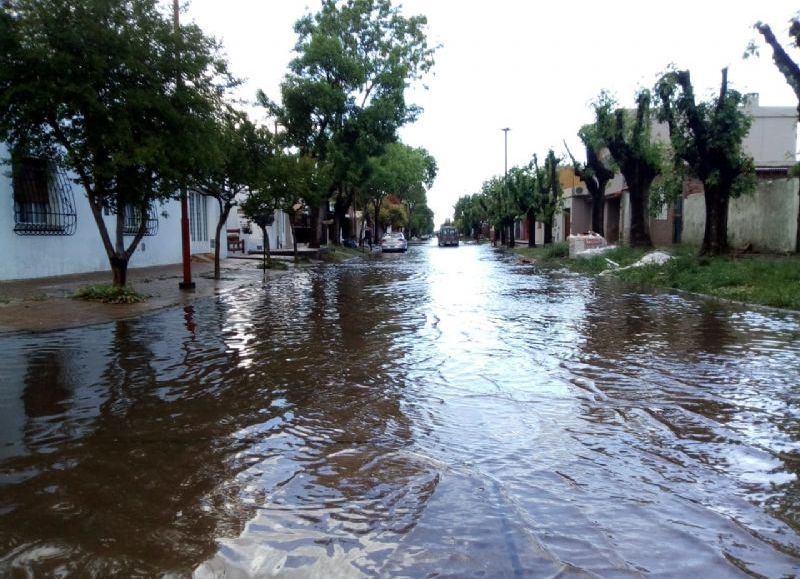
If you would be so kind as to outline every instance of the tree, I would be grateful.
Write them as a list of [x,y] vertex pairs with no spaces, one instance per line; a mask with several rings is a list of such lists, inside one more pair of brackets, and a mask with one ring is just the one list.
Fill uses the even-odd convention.
[[435,228],[433,211],[428,207],[426,203],[416,204],[410,211],[409,220],[409,231],[410,235],[419,237],[432,234]]
[[220,119],[215,119],[207,144],[212,153],[208,162],[201,167],[192,177],[190,186],[197,191],[216,200],[219,207],[219,217],[217,222],[214,249],[214,279],[220,279],[220,246],[223,228],[231,210],[238,202],[238,196],[257,187],[272,153],[271,137],[266,130],[257,128],[242,114],[227,108],[222,114]]
[[[394,195],[410,204],[409,214],[414,205],[425,200],[425,190],[431,185],[436,174],[436,165],[434,160],[424,149],[411,147],[400,143],[391,143],[385,147],[383,154],[369,158],[369,176],[362,188],[366,197],[373,206],[376,226],[384,223],[380,218],[381,206],[386,195]],[[378,238],[381,232],[376,230],[375,234]]]
[[[297,56],[290,64],[290,70],[281,86],[282,106],[271,103],[262,92],[259,97],[286,129],[287,138],[304,154],[331,165],[333,181],[330,193],[335,195],[335,214],[343,216],[352,203],[355,193],[368,175],[368,158],[382,154],[383,146],[396,140],[398,127],[416,119],[419,110],[405,101],[405,90],[414,81],[421,79],[432,67],[434,50],[428,46],[425,36],[426,19],[422,16],[404,17],[390,0],[323,0],[321,9],[314,15],[306,15],[294,25],[298,38],[295,48]],[[319,223],[327,210],[327,198],[311,211]]]
[[551,148],[548,153],[543,167],[539,167],[536,155],[534,155],[533,164],[536,175],[536,183],[539,195],[537,215],[544,224],[544,244],[553,243],[553,223],[556,213],[561,206],[562,190],[558,176],[559,160]]
[[405,228],[409,222],[409,216],[407,208],[395,197],[391,196],[381,207],[379,216],[380,224],[385,227],[391,226],[393,230],[397,230]]
[[[155,0],[130,0],[122,3],[105,0],[5,0],[0,21],[0,138],[8,142],[14,157],[31,156],[49,157],[73,172],[85,192],[111,267],[115,286],[125,285],[128,263],[146,230],[145,216],[154,203],[171,198],[204,157],[203,128],[230,78],[213,40],[204,36],[197,26],[183,26],[178,30],[160,14]],[[124,225],[125,212],[139,216],[139,229],[126,245]],[[117,216],[111,233],[104,218],[105,211]]]
[[631,211],[630,244],[634,246],[651,246],[651,241],[646,220],[648,212],[649,192],[654,179],[660,174],[663,161],[663,154],[660,146],[651,140],[651,92],[643,89],[636,96],[637,107],[634,115],[622,108],[614,109],[615,103],[606,93],[602,93],[593,105],[596,118],[594,129],[598,145],[608,148],[628,187]]
[[536,173],[533,169],[533,162],[528,165],[520,167],[514,167],[509,171],[507,179],[507,187],[509,191],[509,198],[518,212],[525,214],[528,227],[528,247],[535,247],[535,227],[537,216],[542,208],[542,200],[537,185]]
[[[776,38],[769,25],[760,22],[756,24],[756,28],[762,35],[773,51],[773,60],[777,68],[783,75],[797,97],[798,101],[797,107],[798,113],[798,117],[800,120],[800,68],[789,55]],[[800,16],[792,18],[789,34],[792,38],[793,42],[796,46],[800,47]],[[800,189],[798,189],[798,208],[795,251],[800,253]]]
[[454,220],[457,228],[463,235],[475,237],[476,241],[479,237],[484,225],[489,222],[490,218],[487,212],[485,197],[480,193],[462,196],[458,199],[454,207]]
[[242,205],[243,212],[261,228],[264,239],[265,267],[271,267],[269,240],[266,228],[274,222],[274,215],[277,210],[283,211],[289,218],[293,244],[294,261],[298,262],[297,244],[294,225],[296,217],[308,207],[307,202],[314,204],[319,197],[319,191],[329,191],[329,179],[325,167],[319,166],[311,157],[275,150],[260,170],[257,188],[250,193]]
[[575,173],[585,184],[590,193],[591,203],[591,225],[592,231],[600,235],[604,235],[604,220],[605,192],[607,184],[614,177],[614,173],[600,158],[598,147],[599,141],[595,133],[594,125],[586,125],[580,129],[578,135],[585,146],[586,162],[582,164],[578,163],[564,142],[568,154],[572,162]]
[[743,151],[742,142],[749,130],[752,120],[742,108],[746,98],[736,91],[728,88],[726,67],[722,72],[722,80],[719,94],[716,100],[696,103],[689,71],[675,71],[665,74],[658,83],[657,90],[662,104],[660,114],[661,119],[667,122],[670,130],[670,138],[677,162],[676,167],[678,174],[688,174],[697,178],[703,183],[706,212],[704,235],[701,253],[711,255],[720,255],[728,252],[727,227],[729,200],[754,190],[756,177],[753,159]]

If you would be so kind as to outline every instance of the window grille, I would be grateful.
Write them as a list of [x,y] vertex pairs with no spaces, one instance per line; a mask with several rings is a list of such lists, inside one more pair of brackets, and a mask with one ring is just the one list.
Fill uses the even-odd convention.
[[76,232],[77,218],[73,190],[64,170],[44,159],[26,157],[13,162],[12,179],[14,206],[14,232],[20,235],[72,235]]
[[[125,205],[123,215],[123,234],[127,236],[135,236],[138,232],[142,222],[142,210],[138,207],[131,205]],[[146,221],[144,236],[155,236],[158,232],[158,216],[152,204],[148,206],[145,217]]]

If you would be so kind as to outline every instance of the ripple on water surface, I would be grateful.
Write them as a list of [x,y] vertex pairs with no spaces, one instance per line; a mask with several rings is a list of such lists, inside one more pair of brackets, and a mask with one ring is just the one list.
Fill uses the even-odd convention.
[[605,280],[539,270],[485,246],[463,245],[457,249],[414,245],[406,255],[375,256],[332,267],[309,268],[139,320],[46,334],[2,337],[5,361],[0,370],[0,566],[1,574],[67,575],[326,576],[587,576],[792,576],[800,564],[800,430],[800,321],[796,315],[764,312],[675,296],[636,294]]

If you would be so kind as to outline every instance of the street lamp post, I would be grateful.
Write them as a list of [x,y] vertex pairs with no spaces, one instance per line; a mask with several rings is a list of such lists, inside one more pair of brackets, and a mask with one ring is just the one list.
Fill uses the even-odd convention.
[[[504,198],[507,203],[508,201],[507,172],[507,139],[509,128],[508,127],[501,129],[504,133],[504,149],[505,153],[504,156]],[[513,226],[508,233],[509,237],[507,243],[509,247],[514,247],[513,230]],[[506,235],[505,215],[503,215],[502,232]]]

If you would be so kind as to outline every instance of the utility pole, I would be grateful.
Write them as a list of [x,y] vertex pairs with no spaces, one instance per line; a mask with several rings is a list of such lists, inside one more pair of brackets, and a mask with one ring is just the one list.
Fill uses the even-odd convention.
[[[192,280],[191,267],[190,233],[189,228],[188,195],[186,184],[182,182],[180,199],[181,203],[181,228],[182,250],[183,276],[183,281],[179,283],[179,288],[183,290],[195,290],[195,284]],[[173,17],[174,29],[177,39],[180,34],[179,13],[179,0],[173,0]],[[180,90],[182,86],[182,78],[178,72],[177,86],[177,90]],[[176,57],[180,58],[179,51]]]
[[[507,138],[510,128],[506,127],[506,128],[501,129],[504,133],[505,152],[504,161],[504,201],[508,203],[507,170]],[[508,247],[514,247],[514,243],[513,222],[507,234],[509,235],[507,243]],[[505,233],[506,229],[505,224],[505,216],[503,216],[503,232]]]

